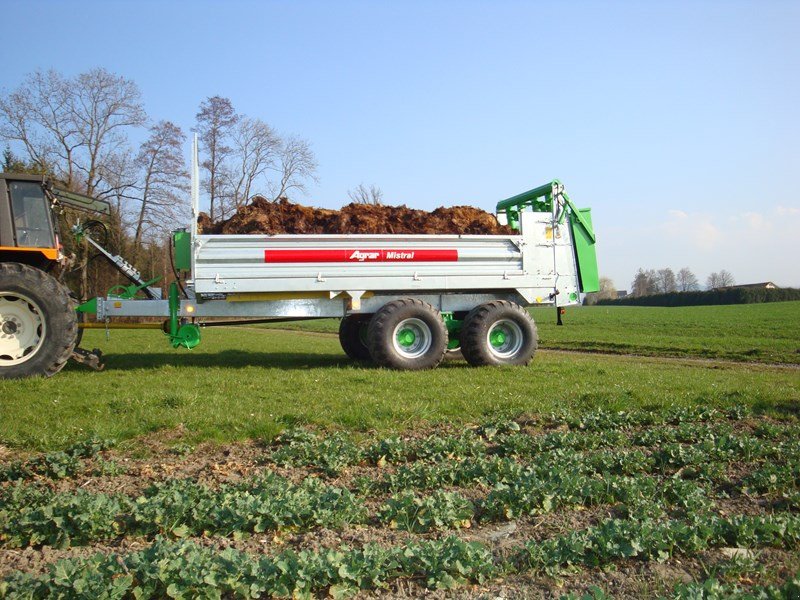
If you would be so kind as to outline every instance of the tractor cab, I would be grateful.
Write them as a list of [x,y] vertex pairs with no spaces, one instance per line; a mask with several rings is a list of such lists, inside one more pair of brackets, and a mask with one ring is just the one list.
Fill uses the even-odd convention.
[[4,261],[14,261],[41,267],[58,258],[58,247],[55,216],[51,210],[51,204],[45,193],[43,176],[0,174],[0,255]]
[[7,262],[11,261],[42,268],[46,268],[59,259],[59,245],[57,223],[57,217],[53,210],[62,206],[66,206],[96,213],[109,214],[110,208],[107,202],[55,187],[46,177],[39,175],[27,175],[0,173],[0,261]]

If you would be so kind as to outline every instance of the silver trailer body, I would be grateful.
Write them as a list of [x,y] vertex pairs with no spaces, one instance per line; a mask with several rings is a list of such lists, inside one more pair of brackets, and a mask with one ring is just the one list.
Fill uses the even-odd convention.
[[578,299],[578,278],[569,225],[554,225],[552,214],[527,212],[523,215],[520,234],[507,236],[445,235],[196,235],[194,242],[193,290],[199,295],[235,294],[236,299],[257,298],[265,292],[317,296],[321,293],[358,300],[365,295],[392,292],[414,295],[428,293],[516,293],[528,304],[555,303],[559,305],[574,304]]

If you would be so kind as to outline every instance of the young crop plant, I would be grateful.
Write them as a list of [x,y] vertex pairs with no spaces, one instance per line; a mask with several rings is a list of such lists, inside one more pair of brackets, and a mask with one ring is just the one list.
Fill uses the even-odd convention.
[[430,496],[420,497],[412,492],[405,492],[392,496],[381,508],[379,512],[379,518],[393,529],[399,529],[417,533],[439,530],[469,528],[474,514],[474,508],[471,502],[459,494],[445,491],[438,491]]
[[479,426],[476,432],[490,442],[491,441],[501,434],[510,434],[520,432],[520,424],[513,420],[505,420],[501,419],[487,422]]
[[382,466],[387,463],[396,464],[403,463],[411,460],[413,453],[412,445],[407,441],[397,436],[393,436],[372,443],[366,448],[365,453],[366,458],[374,465]]
[[800,457],[791,457],[783,464],[766,463],[754,471],[744,479],[745,489],[761,493],[785,493],[796,492],[800,487]]
[[117,495],[94,494],[80,489],[71,493],[54,493],[44,487],[17,485],[5,491],[0,498],[0,543],[7,547],[22,547],[46,545],[62,548],[72,545],[82,545],[94,540],[116,538],[124,529],[121,517],[130,510],[130,502],[126,497]]
[[469,430],[457,435],[432,435],[415,442],[412,451],[413,457],[418,460],[425,460],[434,462],[484,456],[487,452],[487,447],[483,439],[473,431]]
[[295,429],[284,433],[275,440],[280,446],[271,452],[270,459],[276,465],[296,467],[305,466],[317,468],[324,474],[333,476],[339,474],[343,469],[361,462],[364,458],[362,450],[350,440],[348,436],[338,432],[326,437],[321,438],[306,430],[300,429]]
[[72,445],[63,451],[51,452],[23,461],[16,461],[0,469],[0,482],[21,480],[36,477],[42,477],[50,479],[62,479],[75,477],[84,467],[83,460],[95,457],[102,451],[114,447],[115,441],[96,438],[92,438]]
[[731,600],[736,599],[747,600],[756,599],[779,600],[792,600],[800,597],[800,572],[783,583],[776,585],[742,587],[736,584],[725,584],[714,578],[710,578],[700,583],[681,583],[676,586],[670,596],[672,600]]

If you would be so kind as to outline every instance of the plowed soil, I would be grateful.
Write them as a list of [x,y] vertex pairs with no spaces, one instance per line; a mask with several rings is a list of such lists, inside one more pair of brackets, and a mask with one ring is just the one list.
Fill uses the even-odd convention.
[[213,223],[207,214],[201,213],[198,220],[201,233],[212,234],[445,234],[511,235],[513,231],[508,227],[499,224],[495,216],[480,209],[469,206],[441,207],[431,212],[400,206],[369,205],[352,203],[339,210],[321,209],[297,204],[285,199],[273,203],[261,198],[256,198],[252,203],[241,208],[229,219]]

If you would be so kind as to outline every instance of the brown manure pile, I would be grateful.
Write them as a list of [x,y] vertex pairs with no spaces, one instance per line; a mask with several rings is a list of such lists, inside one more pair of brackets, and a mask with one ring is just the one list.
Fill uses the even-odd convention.
[[207,214],[201,212],[198,222],[202,233],[210,234],[442,234],[508,235],[514,233],[509,227],[499,224],[494,215],[470,206],[441,207],[431,212],[400,206],[369,205],[352,203],[339,210],[322,209],[305,206],[283,199],[276,202],[270,202],[262,198],[256,198],[252,203],[240,208],[230,219],[212,223]]

